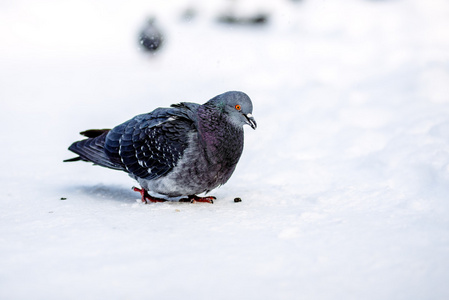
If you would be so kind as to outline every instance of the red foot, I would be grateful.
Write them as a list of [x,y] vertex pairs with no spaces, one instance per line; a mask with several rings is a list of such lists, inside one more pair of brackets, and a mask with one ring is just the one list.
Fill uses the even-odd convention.
[[[140,193],[142,197],[142,202],[147,204],[149,200],[149,202],[164,202],[168,201],[168,200],[151,196],[148,193],[145,189],[141,188],[133,187],[132,189],[135,191]],[[179,202],[188,202],[192,203],[201,202],[209,203],[213,204],[213,200],[217,198],[213,196],[201,197],[199,197],[195,195],[189,195],[188,198],[184,198],[179,200]]]
[[213,196],[201,197],[194,195],[189,195],[187,199],[185,200],[192,202],[190,203],[202,202],[209,203],[213,204],[213,201],[216,200],[216,197]]
[[145,189],[142,188],[140,189],[136,187],[133,187],[133,190],[140,193],[142,197],[142,202],[146,204],[149,202],[147,201],[154,202],[163,202],[167,201],[167,200],[159,198],[153,197],[150,195],[148,193]]

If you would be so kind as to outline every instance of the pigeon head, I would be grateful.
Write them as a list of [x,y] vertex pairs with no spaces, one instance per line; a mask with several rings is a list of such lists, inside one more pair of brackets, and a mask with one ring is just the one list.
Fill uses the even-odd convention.
[[229,121],[237,126],[250,125],[254,129],[256,129],[257,125],[252,113],[253,108],[251,100],[245,93],[237,91],[230,91],[219,95],[210,100],[209,100],[207,104],[212,105],[220,109],[223,113],[227,115],[229,119]]

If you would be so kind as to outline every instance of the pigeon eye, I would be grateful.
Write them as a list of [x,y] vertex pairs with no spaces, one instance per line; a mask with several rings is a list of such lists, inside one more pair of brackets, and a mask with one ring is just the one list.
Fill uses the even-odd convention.
[[235,109],[239,111],[241,110],[241,106],[237,104],[236,106],[235,104]]

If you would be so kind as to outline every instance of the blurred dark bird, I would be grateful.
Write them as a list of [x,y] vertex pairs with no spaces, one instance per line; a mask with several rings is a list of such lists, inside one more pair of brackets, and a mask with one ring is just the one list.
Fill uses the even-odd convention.
[[164,38],[160,30],[155,24],[155,18],[151,17],[147,22],[141,31],[139,35],[139,42],[141,46],[142,49],[149,52],[154,52],[158,50],[161,46],[163,42]]
[[80,133],[88,138],[74,143],[68,149],[80,156],[65,161],[87,161],[105,167],[126,172],[142,186],[133,190],[140,192],[143,202],[158,202],[167,200],[149,195],[148,191],[168,197],[188,196],[181,201],[213,202],[214,197],[198,197],[197,194],[209,191],[227,182],[233,173],[242,153],[244,144],[243,125],[247,124],[256,130],[256,123],[252,115],[253,106],[249,97],[243,92],[232,91],[218,95],[202,105],[183,101],[168,108],[158,108],[151,112],[137,116],[122,124],[110,129],[88,130]]
[[235,14],[225,14],[221,15],[217,18],[217,22],[222,23],[240,25],[263,25],[267,23],[269,19],[269,15],[264,13],[260,13],[252,16],[246,16],[248,17],[233,15]]

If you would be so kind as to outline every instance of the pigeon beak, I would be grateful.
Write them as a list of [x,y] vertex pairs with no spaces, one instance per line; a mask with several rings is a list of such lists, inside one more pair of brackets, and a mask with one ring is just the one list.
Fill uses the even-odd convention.
[[253,115],[249,113],[245,115],[245,116],[247,120],[247,122],[246,123],[251,126],[254,130],[257,128],[257,124],[253,116],[251,116]]

